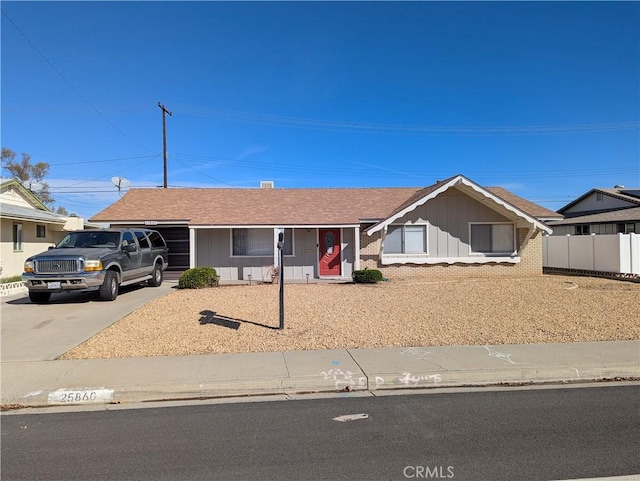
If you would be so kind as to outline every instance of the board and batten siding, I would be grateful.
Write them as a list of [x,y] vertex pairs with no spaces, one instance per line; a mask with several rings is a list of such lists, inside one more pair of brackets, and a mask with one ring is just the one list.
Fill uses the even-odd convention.
[[581,212],[596,212],[633,207],[637,206],[637,204],[602,193],[594,192],[570,208],[565,210],[563,214],[567,214]]
[[[231,237],[231,228],[212,228],[210,229],[196,229],[196,253],[195,266],[213,266],[222,280],[249,280],[248,275],[254,281],[269,282],[273,271],[274,261],[274,256],[232,256]],[[284,275],[286,279],[306,280],[308,273],[310,279],[319,278],[318,271],[317,228],[295,228],[293,232],[293,255],[287,255],[284,259]],[[344,228],[342,237],[343,253],[343,276],[351,276],[353,268],[354,252],[354,228]]]
[[392,224],[427,224],[427,246],[429,257],[438,258],[452,257],[450,258],[466,257],[470,255],[470,222],[513,222],[513,220],[504,216],[480,202],[463,193],[456,189],[449,189],[401,218],[396,220]]

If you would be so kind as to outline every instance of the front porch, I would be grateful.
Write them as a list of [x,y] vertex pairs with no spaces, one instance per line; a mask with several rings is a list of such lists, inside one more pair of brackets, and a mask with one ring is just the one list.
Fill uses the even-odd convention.
[[193,226],[189,228],[190,238],[190,267],[203,266],[213,266],[220,277],[220,284],[235,283],[271,283],[278,275],[279,264],[278,233],[284,229],[284,260],[283,265],[285,282],[310,283],[319,280],[325,280],[341,282],[350,281],[353,271],[359,269],[359,256],[360,226],[349,226],[223,226]]

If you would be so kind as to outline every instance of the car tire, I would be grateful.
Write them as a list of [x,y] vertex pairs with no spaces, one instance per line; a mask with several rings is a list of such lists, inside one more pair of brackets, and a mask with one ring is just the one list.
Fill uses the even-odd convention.
[[107,301],[112,301],[117,298],[119,289],[118,280],[116,272],[112,271],[107,271],[105,275],[104,281],[99,290],[99,295],[100,299]]
[[30,291],[29,294],[29,298],[32,303],[40,304],[42,303],[46,303],[50,300],[51,294],[50,292],[34,292]]
[[157,287],[161,285],[163,280],[163,272],[161,268],[160,264],[155,264],[154,268],[151,275],[152,277],[148,282],[150,286],[155,287]]

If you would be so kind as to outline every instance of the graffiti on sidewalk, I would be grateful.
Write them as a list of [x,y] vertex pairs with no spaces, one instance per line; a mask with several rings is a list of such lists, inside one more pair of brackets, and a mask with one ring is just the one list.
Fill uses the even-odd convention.
[[511,354],[503,353],[493,350],[487,346],[485,344],[484,348],[488,351],[488,355],[491,357],[495,357],[499,359],[501,359],[509,363],[514,364],[516,363],[511,359]]
[[442,380],[441,374],[426,375],[422,376],[423,375],[417,376],[412,374],[408,372],[403,372],[402,376],[398,378],[399,382],[408,385],[416,386],[420,385],[429,384],[439,384]]
[[[353,372],[349,370],[343,370],[339,368],[332,368],[327,371],[323,371],[319,374],[326,380],[333,380],[335,384],[335,388],[339,390],[357,387],[368,388],[368,380],[366,376],[354,376]],[[376,376],[374,381],[377,388],[385,383],[384,379],[379,376]]]

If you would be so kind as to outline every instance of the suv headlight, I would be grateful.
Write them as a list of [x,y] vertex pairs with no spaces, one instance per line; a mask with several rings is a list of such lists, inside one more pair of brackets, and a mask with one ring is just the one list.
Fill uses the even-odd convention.
[[86,260],[85,263],[85,271],[101,271],[103,267],[102,264],[100,260]]
[[34,269],[34,262],[32,261],[25,261],[24,266],[24,272],[27,273],[33,273]]

